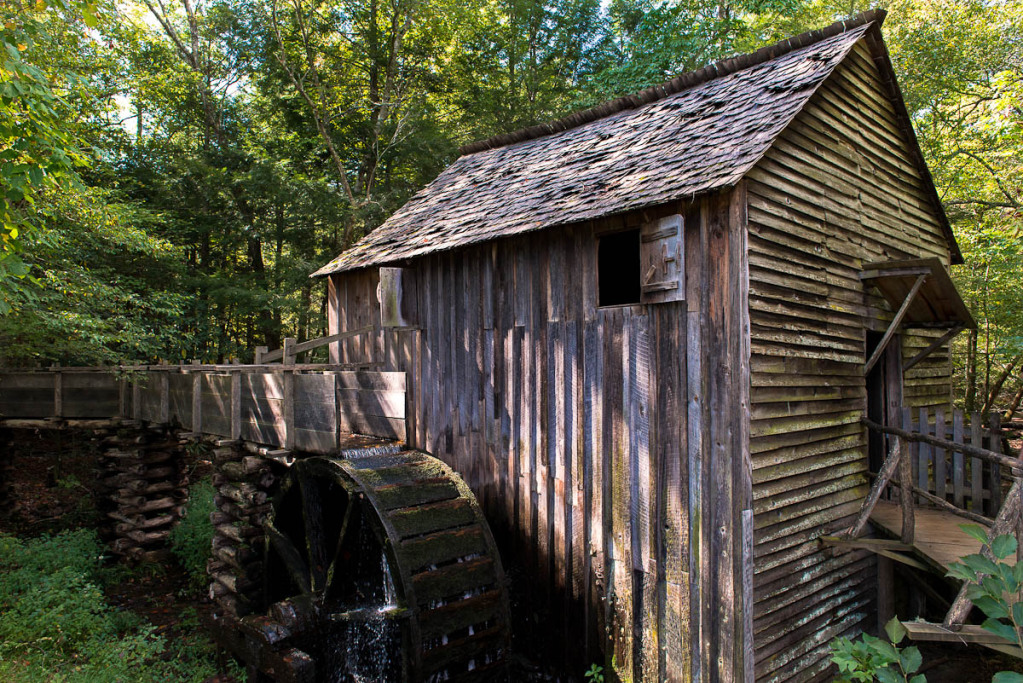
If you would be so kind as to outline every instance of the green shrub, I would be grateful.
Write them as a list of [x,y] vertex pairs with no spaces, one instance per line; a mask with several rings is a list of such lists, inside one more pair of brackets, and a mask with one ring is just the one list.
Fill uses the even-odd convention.
[[57,682],[202,681],[216,673],[211,643],[201,638],[189,642],[187,652],[179,646],[170,652],[164,639],[155,634],[155,628],[131,614],[115,610],[107,604],[101,587],[104,573],[100,565],[101,546],[92,530],[78,530],[26,541],[0,533],[0,680],[16,683]]
[[184,517],[170,534],[171,549],[189,575],[191,585],[195,588],[201,590],[207,586],[209,581],[206,571],[207,562],[211,555],[212,543],[214,529],[209,517],[214,510],[214,488],[208,479],[204,479],[191,486],[189,492],[189,500]]
[[918,649],[913,646],[900,649],[898,645],[907,635],[905,627],[895,618],[886,624],[885,629],[889,642],[864,633],[859,639],[838,638],[831,643],[832,660],[838,668],[839,676],[835,679],[841,683],[869,683],[876,680],[882,683],[926,683],[926,678],[921,674],[916,674],[923,662]]

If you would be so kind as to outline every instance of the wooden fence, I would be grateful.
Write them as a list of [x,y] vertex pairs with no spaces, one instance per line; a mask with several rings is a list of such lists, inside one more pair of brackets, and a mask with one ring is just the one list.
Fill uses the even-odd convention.
[[400,440],[406,439],[406,373],[346,369],[340,366],[304,365],[195,365],[166,365],[111,368],[52,368],[44,370],[0,372],[0,419],[99,419],[119,417],[163,424],[175,423],[192,432],[244,440],[284,449],[323,453],[337,449],[342,434],[355,433]]
[[[911,441],[906,444],[912,465],[913,482],[917,488],[951,504],[957,508],[993,519],[1002,507],[1002,467],[998,462],[970,456],[960,450],[954,450],[924,441]],[[963,411],[955,410],[949,414],[938,408],[932,415],[927,408],[917,409],[903,408],[901,412],[901,426],[904,431],[1002,454],[1002,431],[999,414],[993,414],[987,426],[979,413],[973,413],[968,421]],[[921,493],[916,499],[921,505],[929,502]],[[898,494],[890,490],[888,495],[896,499]]]

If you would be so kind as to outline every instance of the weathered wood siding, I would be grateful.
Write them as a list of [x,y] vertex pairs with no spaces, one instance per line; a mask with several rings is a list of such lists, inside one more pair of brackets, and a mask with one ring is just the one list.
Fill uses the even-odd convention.
[[[340,343],[335,358],[348,363],[383,362],[383,368],[409,371],[409,442],[446,460],[469,482],[510,555],[505,561],[528,571],[532,584],[550,607],[549,634],[563,634],[572,665],[613,656],[623,680],[741,680],[744,659],[752,661],[742,601],[751,592],[742,565],[752,574],[752,541],[742,544],[743,509],[750,510],[748,435],[741,417],[748,398],[748,326],[746,319],[745,201],[741,192],[592,225],[574,226],[426,257],[406,266],[404,287],[415,292],[415,306],[404,306],[420,330],[380,330],[372,339]],[[686,302],[597,308],[596,256],[598,235],[672,213],[685,213]],[[333,276],[335,333],[377,323],[376,270]]]
[[[834,555],[821,549],[815,539],[849,524],[867,490],[866,436],[858,421],[867,407],[863,370],[866,329],[883,330],[892,313],[876,293],[865,293],[857,274],[864,262],[937,256],[947,265],[950,251],[905,148],[907,143],[864,40],[860,42],[748,177],[752,396],[751,440],[755,521],[755,636],[757,681],[805,681],[821,675],[827,667],[827,645],[831,638],[873,626],[874,560],[861,553]],[[905,391],[907,403],[917,406],[949,403],[949,369],[946,349],[910,371]],[[929,333],[903,334],[907,358],[929,342]]]

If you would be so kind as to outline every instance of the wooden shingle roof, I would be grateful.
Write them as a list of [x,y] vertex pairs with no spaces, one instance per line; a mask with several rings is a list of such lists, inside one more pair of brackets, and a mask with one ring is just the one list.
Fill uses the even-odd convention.
[[870,28],[884,19],[884,12],[876,11],[686,74],[664,84],[557,121],[463,147],[463,155],[374,231],[312,275],[319,276],[358,268],[388,264],[485,241],[667,203],[732,186],[753,167],[818,88]]

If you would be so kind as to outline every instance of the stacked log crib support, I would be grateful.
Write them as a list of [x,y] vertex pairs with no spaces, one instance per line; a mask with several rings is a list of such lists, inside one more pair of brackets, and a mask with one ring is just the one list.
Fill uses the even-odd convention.
[[180,441],[167,430],[151,428],[126,428],[104,441],[105,448],[99,463],[99,508],[107,523],[103,531],[113,552],[124,559],[135,562],[159,562],[169,558],[168,538],[171,530],[184,513],[184,505],[187,500],[189,479],[185,470],[185,451]]
[[219,444],[213,454],[216,470],[213,476],[213,483],[217,490],[214,500],[216,509],[210,516],[214,528],[213,553],[207,569],[211,579],[210,596],[218,605],[222,614],[240,617],[261,610],[263,539],[262,524],[270,509],[269,495],[278,478],[271,468],[276,464],[266,457],[249,453],[239,442]]

